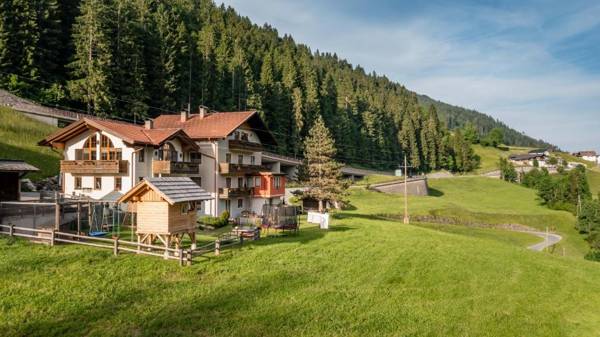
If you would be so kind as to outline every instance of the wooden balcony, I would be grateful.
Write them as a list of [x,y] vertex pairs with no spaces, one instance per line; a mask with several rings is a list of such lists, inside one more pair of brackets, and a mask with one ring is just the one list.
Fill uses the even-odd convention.
[[60,171],[64,173],[81,174],[87,174],[91,175],[96,174],[111,174],[128,173],[128,160],[62,160],[60,163]]
[[154,160],[152,163],[152,170],[153,174],[169,175],[173,174],[182,175],[199,175],[199,163],[191,162],[184,162],[164,161],[160,161]]
[[226,175],[235,175],[254,174],[263,171],[268,171],[267,167],[260,165],[237,164],[229,163],[219,163],[219,173]]
[[219,188],[219,198],[222,199],[245,197],[251,196],[253,192],[253,188]]
[[230,150],[234,150],[250,152],[257,152],[262,150],[262,146],[260,143],[248,141],[247,140],[235,139],[231,139],[233,140],[229,140],[229,148]]

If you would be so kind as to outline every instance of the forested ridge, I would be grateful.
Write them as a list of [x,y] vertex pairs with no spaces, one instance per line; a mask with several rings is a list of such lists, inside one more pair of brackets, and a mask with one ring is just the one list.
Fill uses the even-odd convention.
[[203,105],[219,111],[256,109],[260,112],[277,139],[278,147],[273,150],[286,155],[301,155],[303,141],[319,114],[334,137],[339,159],[346,162],[381,168],[395,168],[405,153],[414,167],[424,171],[442,168],[465,172],[475,165],[469,143],[447,130],[472,122],[483,136],[496,126],[505,130],[505,141],[511,145],[543,146],[548,145],[514,131],[488,116],[428,99],[413,92],[381,75],[367,72],[332,53],[314,52],[307,46],[296,43],[290,35],[280,36],[274,27],[256,25],[230,8],[215,5],[211,0],[178,0],[174,1],[140,0],[5,0],[0,3],[0,86],[20,95],[49,104],[79,109],[102,116],[138,120],[166,113]]

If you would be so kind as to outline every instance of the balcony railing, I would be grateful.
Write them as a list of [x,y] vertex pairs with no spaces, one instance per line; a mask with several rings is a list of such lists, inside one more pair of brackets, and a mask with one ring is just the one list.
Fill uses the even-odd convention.
[[260,143],[239,139],[231,139],[233,140],[229,140],[229,149],[232,150],[249,151],[253,152],[257,152],[262,150],[262,146]]
[[218,171],[222,174],[228,175],[232,175],[239,174],[237,175],[247,174],[251,174],[270,170],[266,166],[258,165],[239,164],[229,163],[220,163],[219,166],[220,170]]
[[156,160],[152,162],[152,168],[153,174],[169,175],[173,174],[190,175],[199,175],[199,163],[193,162],[185,162],[163,161],[158,161]]
[[62,160],[60,163],[60,169],[62,173],[83,174],[112,174],[127,173],[128,169],[128,160]]
[[239,197],[246,197],[252,195],[253,191],[253,188],[219,188],[219,198],[224,199]]

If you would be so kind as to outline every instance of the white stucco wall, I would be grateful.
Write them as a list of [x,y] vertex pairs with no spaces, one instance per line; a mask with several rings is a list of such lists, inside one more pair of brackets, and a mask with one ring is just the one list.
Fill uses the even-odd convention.
[[[64,160],[76,160],[75,151],[78,149],[82,149],[85,142],[90,135],[95,134],[97,138],[97,148],[96,152],[98,157],[100,152],[100,136],[103,134],[107,136],[113,144],[114,148],[121,149],[122,155],[122,160],[128,161],[128,167],[127,172],[116,175],[109,174],[87,175],[76,175],[82,178],[82,182],[81,189],[75,189],[75,176],[69,173],[65,173],[63,183],[65,195],[84,195],[96,199],[100,199],[110,192],[114,191],[115,183],[115,177],[121,177],[121,186],[120,193],[124,193],[130,189],[132,183],[131,172],[132,168],[131,163],[131,157],[134,150],[132,147],[128,147],[120,138],[112,134],[102,131],[87,131],[65,142]],[[94,189],[94,178],[98,176],[101,180],[101,189]]]

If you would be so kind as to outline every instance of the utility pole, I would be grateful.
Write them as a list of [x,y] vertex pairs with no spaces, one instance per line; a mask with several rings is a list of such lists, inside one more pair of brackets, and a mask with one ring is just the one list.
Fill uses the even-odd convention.
[[408,190],[407,186],[408,180],[407,181],[408,175],[408,168],[413,166],[409,166],[407,162],[407,158],[405,154],[404,159],[404,165],[399,167],[404,169],[404,218],[403,220],[404,224],[409,224],[410,220],[408,208]]

